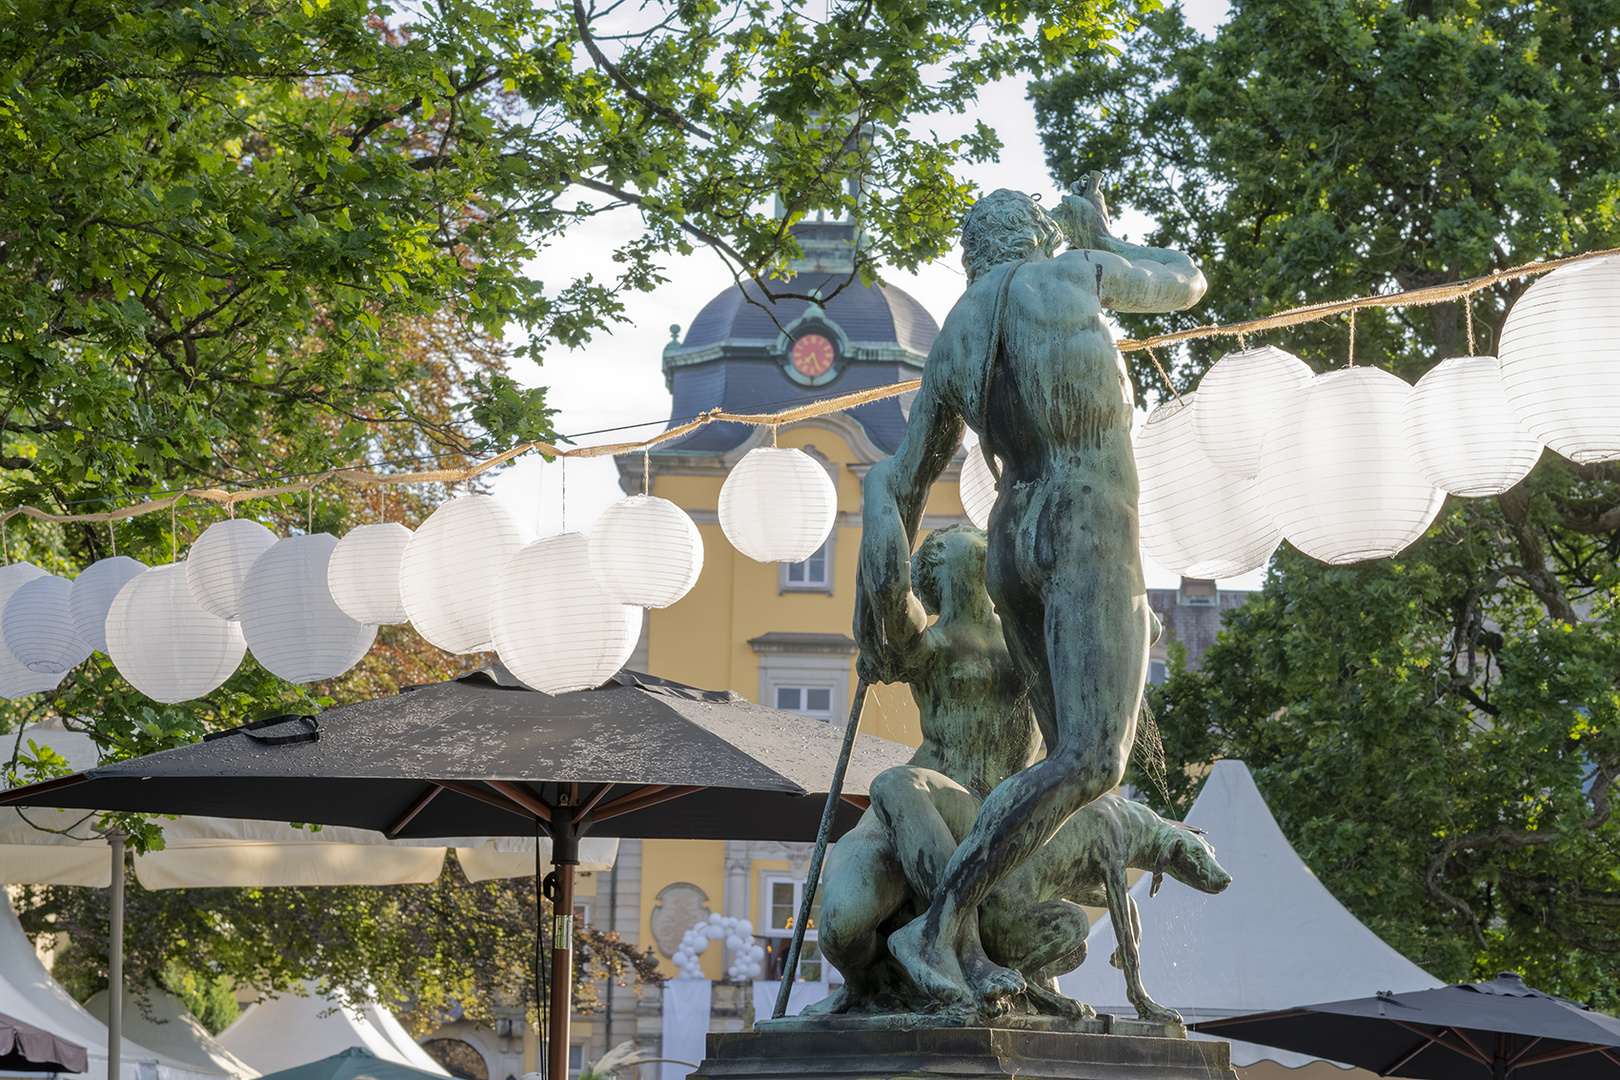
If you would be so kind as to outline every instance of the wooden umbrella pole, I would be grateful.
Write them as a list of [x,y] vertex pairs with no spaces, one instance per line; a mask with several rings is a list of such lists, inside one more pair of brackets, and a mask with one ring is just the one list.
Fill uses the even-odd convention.
[[556,886],[552,899],[553,908],[551,978],[547,1043],[547,1075],[550,1080],[568,1080],[569,1068],[571,1001],[573,978],[573,925],[575,870],[578,860],[578,835],[575,825],[571,795],[565,784],[558,805],[551,808],[552,859]]
[[785,962],[772,1018],[780,1018],[785,1015],[816,893],[825,852],[840,799],[847,769],[868,690],[868,682],[861,678],[857,684],[841,749],[829,790],[808,870],[801,903]]

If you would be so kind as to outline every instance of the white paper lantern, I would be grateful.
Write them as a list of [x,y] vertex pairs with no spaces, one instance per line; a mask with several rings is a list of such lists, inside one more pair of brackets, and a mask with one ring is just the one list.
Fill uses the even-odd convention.
[[988,465],[980,447],[976,445],[967,449],[959,480],[959,492],[964,511],[972,523],[980,529],[986,529],[998,494],[997,482]]
[[328,565],[338,541],[334,535],[325,533],[284,537],[263,554],[250,571],[243,588],[242,635],[257,661],[270,672],[292,683],[306,683],[332,678],[352,668],[366,654],[376,636],[376,626],[355,621],[334,602],[328,588]]
[[453,653],[484,652],[492,647],[489,620],[490,606],[501,571],[530,539],[527,533],[504,504],[489,496],[469,494],[441,505],[413,534],[400,560],[400,588],[402,604],[417,632],[434,645]]
[[401,598],[400,570],[404,552],[412,536],[412,531],[397,522],[357,526],[339,540],[331,555],[328,570],[328,585],[331,597],[344,612],[358,622],[373,625],[388,625],[406,622],[409,618]]
[[1442,506],[1446,494],[1429,484],[1406,453],[1401,434],[1401,417],[1413,387],[1387,371],[1357,366],[1315,376],[1266,436],[1258,478],[1261,495],[1284,536],[1300,550],[1324,562],[1340,564],[1393,556],[1421,537]]
[[836,489],[823,466],[798,449],[761,447],[751,450],[732,470],[722,487],[718,504],[718,519],[728,540],[746,556],[760,562],[801,562],[816,552],[826,540],[837,518]]
[[241,587],[252,565],[276,540],[275,534],[259,523],[246,519],[230,519],[211,526],[192,544],[185,563],[187,582],[197,603],[205,610],[221,619],[237,620],[241,612]]
[[68,599],[68,607],[75,631],[93,650],[107,652],[105,621],[114,598],[127,582],[147,569],[146,564],[125,556],[116,556],[96,561],[80,573],[73,583]]
[[1268,430],[1286,413],[1291,399],[1312,377],[1312,369],[1295,355],[1270,345],[1225,354],[1205,373],[1199,383],[1193,421],[1199,445],[1210,462],[1223,471],[1242,478],[1254,478],[1258,472],[1262,442]]
[[0,615],[0,632],[11,655],[28,670],[37,674],[62,675],[87,659],[93,650],[75,631],[67,603],[73,582],[55,575],[45,574],[23,583],[11,596]]
[[517,678],[535,690],[555,694],[599,686],[621,669],[634,649],[641,630],[642,609],[612,601],[592,573],[588,538],[581,533],[567,533],[539,540],[522,549],[501,573],[489,614],[489,623],[500,660]]
[[1582,464],[1620,459],[1620,257],[1612,256],[1573,264],[1551,272],[1530,287],[1514,304],[1504,323],[1498,351],[1504,388],[1514,413],[1528,431],[1556,452]]
[[684,597],[696,583],[703,567],[704,548],[700,532],[688,514],[669,500],[638,493],[609,507],[597,521],[590,538],[590,566],[610,599],[620,603],[653,608],[665,608]]
[[[0,697],[14,699],[33,693],[52,689],[62,681],[64,674],[56,674],[33,672],[25,667],[6,649],[0,649]],[[20,562],[0,566],[0,618],[3,618],[3,610],[21,587],[31,581],[47,575],[43,569],[31,563]]]
[[127,583],[112,602],[106,621],[107,651],[121,675],[145,696],[166,704],[202,697],[222,685],[240,664],[247,650],[239,623],[221,618],[204,609],[195,599],[188,584],[187,563],[171,563],[150,568]]
[[1165,568],[1186,577],[1211,579],[1235,577],[1264,566],[1283,538],[1259,493],[1258,482],[1228,474],[1211,464],[1200,448],[1195,428],[1196,395],[1190,393],[1156,408],[1138,433],[1135,450],[1140,483],[1139,513],[1142,549]]
[[1543,445],[1515,418],[1503,388],[1498,360],[1490,355],[1448,358],[1422,376],[1405,406],[1402,423],[1404,445],[1418,469],[1433,486],[1459,496],[1478,497],[1498,494],[1511,488],[1528,473],[1540,457]]

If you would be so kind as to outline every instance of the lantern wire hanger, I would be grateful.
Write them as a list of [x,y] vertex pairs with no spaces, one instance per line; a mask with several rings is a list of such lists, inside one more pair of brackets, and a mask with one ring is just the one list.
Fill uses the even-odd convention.
[[1477,354],[1472,307],[1470,298],[1465,296],[1461,301],[1465,316],[1468,355],[1473,356]]
[[[453,484],[470,480],[531,451],[556,458],[615,456],[647,451],[663,443],[682,438],[711,423],[730,423],[771,428],[774,447],[776,428],[919,390],[921,379],[885,385],[794,406],[770,414],[732,413],[717,407],[699,414],[648,439],[566,449],[542,440],[523,443],[466,467],[382,474],[365,467],[338,467],[312,474],[280,478],[289,481],[275,486],[230,492],[217,488],[186,488],[106,512],[55,514],[29,505],[0,510],[0,539],[5,521],[18,515],[59,523],[115,521],[172,508],[180,498],[191,497],[229,506],[238,500],[265,498],[296,492],[312,492],[315,487],[334,481],[365,487],[424,483]],[[1300,306],[1258,319],[1226,325],[1212,324],[1138,340],[1124,339],[1116,343],[1121,352],[1146,350],[1174,394],[1176,390],[1152,349],[1181,342],[1222,336],[1236,339],[1243,348],[1248,335],[1282,327],[1320,321],[1372,307],[1427,306],[1465,298],[1503,281],[1541,274],[1578,262],[1620,254],[1620,247],[1552,260],[1528,263],[1472,279],[1398,293],[1380,294]],[[630,427],[666,423],[660,420]]]
[[1349,330],[1348,337],[1347,367],[1354,367],[1355,331],[1355,309],[1352,308],[1348,313]]

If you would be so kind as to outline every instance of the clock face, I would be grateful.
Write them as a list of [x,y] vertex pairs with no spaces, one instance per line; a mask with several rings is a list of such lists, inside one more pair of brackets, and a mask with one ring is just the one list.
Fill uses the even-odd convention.
[[813,379],[826,374],[832,367],[834,360],[834,349],[832,343],[824,336],[812,333],[801,337],[794,343],[791,353],[791,361],[795,370],[803,376]]

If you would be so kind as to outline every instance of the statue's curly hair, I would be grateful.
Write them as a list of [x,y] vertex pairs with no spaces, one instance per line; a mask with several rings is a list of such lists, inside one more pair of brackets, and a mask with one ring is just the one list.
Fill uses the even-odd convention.
[[967,524],[955,524],[929,532],[912,558],[912,572],[913,590],[930,614],[939,615],[942,601],[938,586],[938,574],[945,565],[947,542],[955,535],[966,534],[982,543],[987,539],[984,531]]
[[970,284],[980,275],[1003,263],[1024,261],[1039,249],[1052,256],[1063,237],[1061,229],[1029,194],[1009,189],[998,189],[976,201],[964,218],[961,237],[964,267]]

